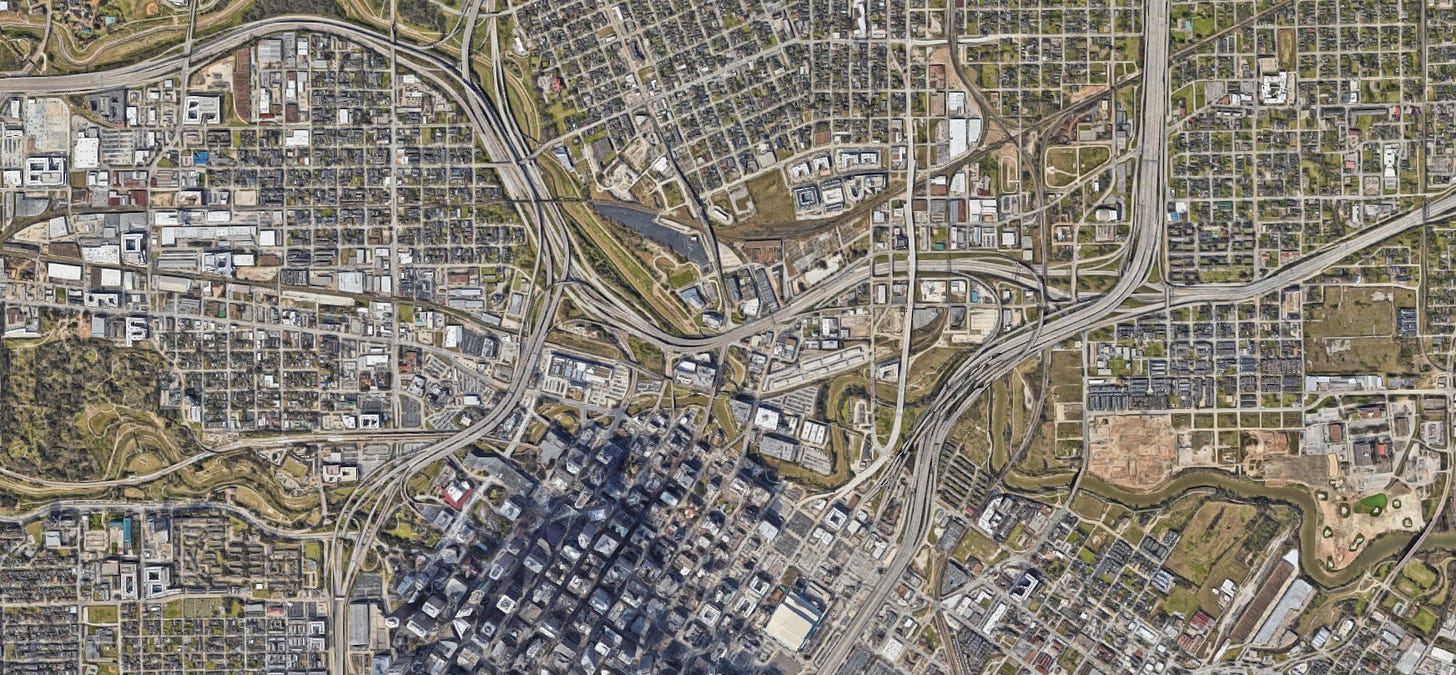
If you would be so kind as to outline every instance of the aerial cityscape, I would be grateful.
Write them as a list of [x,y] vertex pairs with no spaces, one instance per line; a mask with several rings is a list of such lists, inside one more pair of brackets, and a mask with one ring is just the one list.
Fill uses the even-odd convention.
[[1165,673],[1456,674],[1456,5],[1449,0],[1013,0],[711,0],[0,0],[0,675],[287,674],[1159,675]]

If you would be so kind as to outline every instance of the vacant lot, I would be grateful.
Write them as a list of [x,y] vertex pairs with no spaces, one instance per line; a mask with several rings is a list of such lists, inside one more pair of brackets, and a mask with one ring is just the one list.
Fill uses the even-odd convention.
[[1048,187],[1061,188],[1068,186],[1098,169],[1110,159],[1110,149],[1102,145],[1091,145],[1087,146],[1060,146],[1049,148],[1046,152],[1046,175]]
[[[1247,532],[1247,527],[1257,514],[1257,508],[1248,505],[1219,502],[1209,502],[1202,505],[1184,529],[1181,538],[1168,558],[1168,569],[1201,586],[1208,580],[1215,565],[1226,555],[1235,553]],[[1222,579],[1216,579],[1214,584],[1221,583]]]
[[1071,506],[1072,511],[1087,520],[1100,520],[1107,509],[1108,504],[1087,492],[1083,491],[1078,493],[1073,499]]
[[956,423],[948,439],[958,444],[961,450],[977,466],[988,466],[992,449],[989,394],[976,399]]
[[1418,371],[1419,350],[1414,339],[1380,338],[1340,338],[1324,340],[1307,339],[1307,367],[1310,374],[1356,374],[1415,375]]
[[1259,552],[1263,550],[1282,526],[1280,518],[1261,512],[1257,506],[1209,500],[1201,505],[1182,531],[1182,536],[1168,558],[1168,569],[1193,583],[1197,588],[1196,595],[1203,610],[1217,617],[1224,609],[1214,592],[1227,578],[1237,584],[1242,583],[1249,573],[1251,563]]
[[795,222],[796,212],[791,195],[785,185],[780,171],[771,171],[748,181],[746,185],[757,214],[756,220],[766,224],[781,224]]
[[1324,302],[1307,306],[1306,333],[1309,337],[1319,339],[1394,335],[1395,326],[1395,289],[1378,287],[1361,287],[1327,286],[1323,288]]
[[1328,286],[1323,288],[1324,302],[1306,305],[1305,344],[1309,372],[1333,374],[1414,374],[1418,369],[1416,344],[1413,339],[1395,337],[1395,309],[1414,307],[1415,297],[1412,290],[1392,287],[1358,287]]
[[[1035,406],[1026,409],[1026,422],[1032,425],[1031,431],[1034,435],[1016,469],[1024,475],[1045,477],[1051,474],[1070,476],[1069,471],[1080,465],[1080,456],[1084,448],[1081,420],[1081,352],[1065,350],[1052,351],[1048,366],[1051,370],[1048,382],[1049,394],[1046,398],[1039,419],[1030,419]],[[1023,397],[1034,403],[1038,398],[1041,385],[1041,370],[1027,371],[1023,379]]]
[[1137,490],[1154,487],[1173,473],[1177,463],[1177,437],[1168,414],[1149,415],[1107,415],[1090,420],[1088,436],[1089,470],[1094,475],[1115,485]]
[[1295,31],[1291,28],[1284,28],[1277,31],[1276,37],[1278,61],[1282,69],[1292,71],[1297,69],[1297,52]]
[[1277,484],[1287,484],[1294,483],[1315,487],[1327,486],[1330,480],[1340,477],[1338,462],[1334,455],[1283,455],[1252,458],[1245,459],[1245,473],[1253,478],[1262,479]]
[[1153,524],[1149,532],[1154,537],[1161,538],[1170,530],[1182,532],[1207,499],[1204,495],[1195,494],[1177,500],[1168,505],[1162,516]]

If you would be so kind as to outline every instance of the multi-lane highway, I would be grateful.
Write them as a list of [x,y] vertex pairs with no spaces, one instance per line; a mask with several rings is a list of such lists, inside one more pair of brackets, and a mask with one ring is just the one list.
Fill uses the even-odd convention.
[[[682,337],[664,331],[580,260],[565,217],[551,198],[542,173],[509,110],[500,58],[492,59],[494,91],[485,92],[470,73],[468,54],[454,60],[349,23],[313,17],[281,17],[250,24],[218,35],[184,53],[97,73],[42,77],[0,77],[0,94],[53,95],[84,93],[145,84],[176,75],[189,64],[203,64],[257,38],[281,31],[309,31],[339,36],[388,54],[455,97],[500,173],[502,184],[535,234],[538,272],[548,290],[520,335],[522,347],[511,377],[488,416],[468,429],[391,462],[364,478],[340,511],[329,549],[331,585],[336,605],[336,635],[347,635],[347,599],[377,533],[410,478],[423,468],[478,441],[519,410],[559,301],[568,293],[615,326],[645,340],[679,352],[715,349],[793,322],[870,279],[886,277],[892,271],[883,262],[877,269],[867,259],[851,264],[814,287],[788,300],[779,311],[708,337]],[[1152,0],[1145,9],[1144,65],[1135,210],[1127,252],[1117,284],[1107,293],[1049,312],[1036,324],[1008,333],[980,350],[953,372],[924,415],[906,435],[903,452],[913,455],[899,546],[868,600],[847,613],[844,629],[830,637],[814,660],[820,672],[834,672],[854,647],[923,542],[932,519],[939,451],[961,413],[991,384],[1032,354],[1110,321],[1194,303],[1233,301],[1261,296],[1316,275],[1349,254],[1435,218],[1456,212],[1456,195],[1434,200],[1425,210],[1409,213],[1346,239],[1255,282],[1234,286],[1171,289],[1157,301],[1127,304],[1145,286],[1161,254],[1165,222],[1169,0]],[[1036,291],[1045,303],[1063,302],[1034,270],[1008,259],[964,257],[907,261],[910,275],[965,274],[994,279]],[[344,672],[342,660],[335,660],[334,672]],[[480,2],[474,2],[469,15],[480,12]]]
[[1143,102],[1138,133],[1141,147],[1130,250],[1115,288],[1050,323],[1040,324],[986,347],[956,369],[911,433],[904,451],[916,453],[898,550],[866,603],[861,604],[837,638],[829,641],[814,662],[820,673],[836,673],[907,567],[928,533],[936,483],[933,469],[941,448],[959,416],[984,389],[1036,350],[1038,343],[1056,343],[1111,314],[1147,280],[1160,251],[1165,220],[1165,170],[1168,93],[1168,39],[1170,0],[1150,0],[1145,9]]
[[[541,273],[549,286],[545,302],[534,310],[534,321],[522,334],[523,344],[511,380],[490,414],[467,430],[416,453],[399,458],[363,478],[341,510],[329,550],[329,566],[335,602],[336,635],[347,635],[347,600],[380,526],[410,477],[426,466],[479,440],[514,413],[524,394],[565,286],[558,284],[570,271],[571,248],[564,220],[551,202],[537,167],[509,116],[503,115],[476,83],[460,76],[462,68],[437,54],[348,23],[314,17],[281,17],[250,24],[217,36],[189,52],[126,66],[110,71],[61,76],[0,78],[0,93],[19,93],[29,95],[74,94],[147,84],[176,74],[189,63],[203,63],[264,35],[290,30],[309,31],[342,37],[393,56],[397,62],[428,79],[445,91],[456,95],[497,169],[505,189],[518,204],[532,205],[522,213],[536,229]],[[343,648],[334,649],[333,672],[344,672]]]
[[1165,229],[1165,182],[1169,0],[1159,0],[1146,7],[1145,83],[1140,135],[1141,150],[1133,231],[1131,235],[1135,244],[1123,266],[1123,275],[1112,292],[1067,311],[1053,321],[1006,335],[979,351],[952,374],[907,442],[907,451],[915,453],[915,473],[909,485],[908,519],[902,528],[899,549],[880,582],[837,640],[830,641],[814,662],[822,674],[836,671],[909,563],[928,533],[929,521],[916,518],[933,504],[935,480],[922,469],[938,460],[939,449],[956,421],[969,405],[989,387],[1027,357],[1081,333],[1124,319],[1193,304],[1250,300],[1311,279],[1351,255],[1418,226],[1456,215],[1456,192],[1449,192],[1419,208],[1333,243],[1255,281],[1244,284],[1170,289],[1163,299],[1130,307],[1122,306],[1147,281],[1160,252]]

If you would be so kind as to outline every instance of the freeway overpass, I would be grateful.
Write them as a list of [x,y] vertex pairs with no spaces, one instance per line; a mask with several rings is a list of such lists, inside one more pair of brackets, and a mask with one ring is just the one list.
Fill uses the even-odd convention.
[[[143,84],[174,75],[188,63],[218,57],[253,39],[279,31],[298,30],[337,35],[400,56],[402,62],[457,95],[491,156],[502,168],[502,179],[514,199],[531,206],[523,213],[534,224],[547,277],[561,283],[576,276],[573,284],[553,283],[548,300],[525,335],[525,347],[511,381],[492,414],[472,428],[389,465],[363,482],[336,529],[331,561],[336,599],[346,599],[370,541],[405,481],[419,469],[477,441],[518,408],[559,299],[566,291],[591,300],[616,326],[672,349],[701,350],[729,344],[774,326],[786,324],[888,269],[857,262],[789,302],[778,312],[716,336],[685,338],[667,334],[599,280],[589,266],[577,265],[570,236],[512,119],[500,109],[506,100],[497,90],[494,100],[471,81],[463,67],[433,53],[347,23],[318,18],[282,17],[252,24],[221,34],[193,51],[99,73],[44,77],[0,77],[0,92],[34,95],[83,93]],[[1171,289],[1163,301],[1129,308],[1126,303],[1145,284],[1161,250],[1164,214],[1167,88],[1167,0],[1146,7],[1147,40],[1137,201],[1132,237],[1122,276],[1113,290],[987,346],[956,371],[923,420],[910,433],[906,447],[916,454],[910,482],[910,502],[898,549],[883,583],[872,592],[869,604],[816,662],[830,671],[853,646],[924,538],[932,511],[938,451],[960,413],[991,383],[1033,353],[1112,320],[1199,302],[1232,301],[1257,297],[1312,277],[1351,253],[1456,210],[1456,196],[1443,196],[1421,211],[1409,213],[1348,238],[1257,281],[1242,285]],[[1010,261],[964,259],[918,261],[914,268],[918,274],[952,273],[991,277],[1046,293],[1039,275]],[[356,544],[348,556],[341,544],[358,514],[362,518]],[[367,495],[383,495],[372,503]]]
[[867,600],[850,619],[847,628],[825,646],[813,661],[819,672],[835,674],[906,569],[928,533],[936,483],[933,468],[943,444],[959,416],[984,389],[1034,351],[1040,341],[1060,342],[1059,335],[1072,335],[1116,310],[1146,282],[1161,249],[1165,219],[1167,117],[1168,95],[1170,0],[1150,0],[1144,9],[1144,88],[1139,134],[1141,146],[1137,184],[1137,197],[1128,258],[1124,260],[1123,275],[1111,291],[1079,307],[1055,322],[1023,331],[1016,340],[998,340],[958,368],[909,436],[905,451],[916,455],[898,550]]

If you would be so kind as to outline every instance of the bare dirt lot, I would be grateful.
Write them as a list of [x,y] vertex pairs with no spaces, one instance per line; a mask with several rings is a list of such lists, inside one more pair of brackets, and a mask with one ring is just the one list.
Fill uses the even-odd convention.
[[1092,474],[1112,484],[1131,489],[1146,489],[1155,486],[1171,475],[1177,466],[1177,434],[1173,428],[1170,414],[1155,415],[1121,415],[1096,417],[1089,422],[1089,469]]
[[1290,437],[1282,432],[1261,430],[1244,430],[1245,437],[1244,450],[1246,456],[1277,456],[1291,454],[1291,447]]
[[1241,430],[1239,439],[1243,454],[1242,467],[1245,474],[1252,478],[1278,484],[1296,483],[1317,488],[1328,486],[1329,482],[1340,477],[1338,460],[1332,455],[1297,455],[1298,436],[1290,432],[1252,429]]
[[1328,480],[1339,477],[1338,462],[1334,455],[1309,455],[1299,456],[1278,455],[1270,456],[1247,457],[1245,461],[1245,472],[1252,478],[1265,480],[1273,484],[1298,484],[1318,487],[1328,484]]
[[[1377,514],[1355,512],[1358,499],[1346,501],[1334,498],[1318,502],[1323,533],[1317,537],[1316,554],[1319,560],[1327,561],[1332,569],[1345,569],[1379,535],[1402,531],[1418,531],[1425,525],[1420,497],[1401,484],[1396,489],[1387,490],[1388,504]],[[1341,515],[1341,505],[1349,506],[1346,515]],[[1324,536],[1324,532],[1329,532],[1331,536]]]

